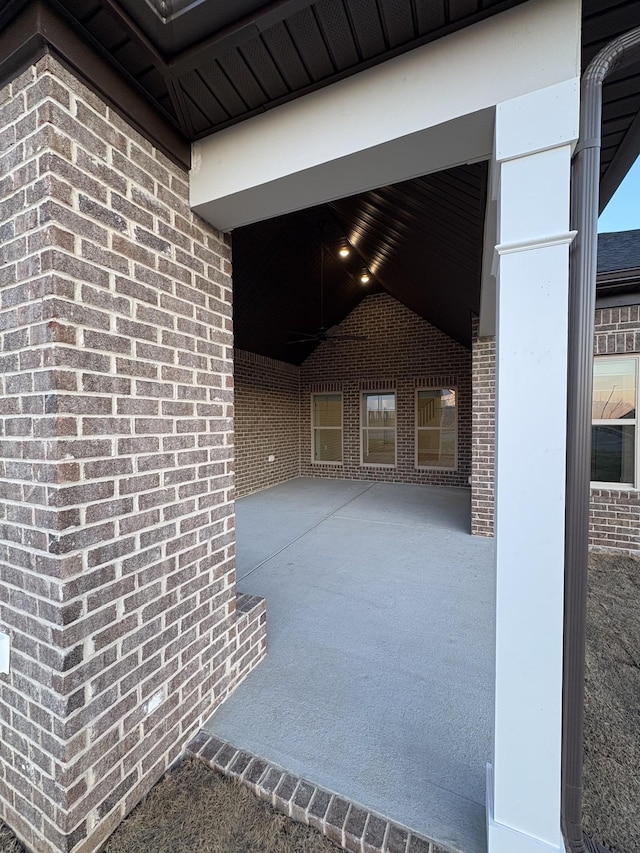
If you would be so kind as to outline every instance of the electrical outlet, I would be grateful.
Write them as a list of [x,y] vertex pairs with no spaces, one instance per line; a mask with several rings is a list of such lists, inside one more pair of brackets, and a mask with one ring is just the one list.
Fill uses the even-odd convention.
[[9,674],[10,650],[10,639],[9,635],[3,632],[0,632],[0,673]]
[[272,463],[273,462],[275,461],[275,456],[274,454],[270,454],[268,457],[268,462]]

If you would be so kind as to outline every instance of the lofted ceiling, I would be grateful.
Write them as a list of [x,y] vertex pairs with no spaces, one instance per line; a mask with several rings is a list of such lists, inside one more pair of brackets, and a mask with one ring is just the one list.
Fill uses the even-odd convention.
[[[375,190],[237,229],[233,233],[235,338],[237,347],[293,363],[301,363],[315,346],[287,343],[295,337],[287,332],[309,332],[341,322],[367,294],[384,291],[467,347],[471,341],[471,314],[479,312],[480,275],[487,168],[484,162],[457,168]],[[320,312],[320,233],[324,247],[324,316]],[[338,249],[345,238],[353,249],[347,261],[339,258]],[[358,274],[366,267],[371,273],[371,281],[363,287]]]
[[[38,50],[52,48],[170,157],[189,166],[189,143],[380,62],[516,6],[524,0],[222,0],[6,0],[0,4],[0,82],[10,76]],[[357,262],[375,273],[367,291],[329,252],[326,263],[325,326],[341,321],[366,293],[376,289],[386,291],[460,342],[469,345],[471,312],[478,312],[486,166],[475,164],[373,191],[234,231],[235,328],[238,346],[297,363],[310,351],[308,346],[287,344],[286,330],[311,331],[320,325],[319,303],[318,220],[322,220],[331,239],[348,236],[360,254]],[[640,65],[618,72],[604,85],[601,201],[608,200],[640,150]],[[640,0],[583,0],[583,67],[613,38],[640,24]]]

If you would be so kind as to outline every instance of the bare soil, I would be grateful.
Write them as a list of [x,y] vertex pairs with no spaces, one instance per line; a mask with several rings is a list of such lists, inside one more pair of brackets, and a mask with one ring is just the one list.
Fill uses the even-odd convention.
[[583,827],[595,840],[616,853],[639,853],[640,844],[640,560],[616,555],[592,554],[589,561],[589,578],[587,624],[584,778],[585,782]]
[[[615,853],[637,853],[640,849],[640,639],[640,559],[592,553],[589,564],[588,630],[586,663],[584,828],[595,840]],[[196,760],[187,760],[167,774],[108,840],[103,853],[299,853],[335,853],[338,848],[313,829],[293,822],[273,810],[240,785],[228,781]],[[26,850],[0,821],[0,853],[26,853]]]

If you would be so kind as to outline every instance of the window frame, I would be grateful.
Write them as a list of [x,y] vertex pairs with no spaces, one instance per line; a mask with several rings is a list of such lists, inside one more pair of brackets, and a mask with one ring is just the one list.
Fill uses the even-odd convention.
[[[635,361],[636,400],[635,419],[597,419],[591,418],[591,427],[613,425],[633,425],[635,429],[634,434],[634,459],[633,472],[634,478],[633,483],[590,480],[590,489],[597,489],[627,491],[638,491],[640,476],[640,437],[639,433],[640,421],[638,414],[638,405],[640,401],[640,353],[612,353],[604,355],[595,355],[593,359],[593,375],[595,379],[595,366],[597,362],[619,360]],[[592,401],[593,399],[593,386],[592,388]]]
[[[324,392],[311,392],[310,399],[311,449],[310,450],[311,464],[316,465],[328,465],[336,467],[344,467],[344,395],[342,391],[326,391]],[[315,441],[315,433],[316,429],[322,429],[339,430],[341,435],[340,445],[341,451],[341,457],[340,461],[330,460],[320,460],[314,459]],[[339,396],[340,400],[341,414],[339,427],[316,427],[314,419],[314,400],[319,397],[325,397],[327,396]]]
[[[360,410],[360,425],[359,434],[360,456],[360,467],[373,468],[383,468],[388,469],[397,468],[398,438],[398,396],[396,388],[382,388],[374,390],[361,390],[359,402]],[[369,427],[366,425],[365,410],[365,398],[369,396],[380,396],[384,395],[394,395],[394,401],[395,424],[393,428],[394,436],[394,463],[364,462],[364,441],[365,431],[372,429],[380,429],[380,427]]]
[[434,471],[455,473],[458,471],[459,457],[459,391],[456,385],[446,386],[447,390],[453,390],[455,394],[455,460],[453,466],[433,465],[420,465],[418,462],[418,435],[420,430],[431,430],[442,429],[438,427],[419,427],[418,422],[418,401],[419,393],[425,391],[433,391],[444,390],[445,386],[424,386],[416,387],[414,397],[414,466],[416,470],[425,471]]

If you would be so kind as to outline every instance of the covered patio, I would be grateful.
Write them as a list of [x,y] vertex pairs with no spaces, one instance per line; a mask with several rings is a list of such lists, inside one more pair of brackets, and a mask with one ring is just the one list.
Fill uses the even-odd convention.
[[267,598],[269,618],[268,657],[210,719],[204,729],[222,739],[453,849],[471,853],[485,851],[485,763],[490,759],[493,722],[495,578],[493,541],[469,535],[469,492],[463,489],[344,480],[298,478],[237,501],[237,559],[239,591]]

